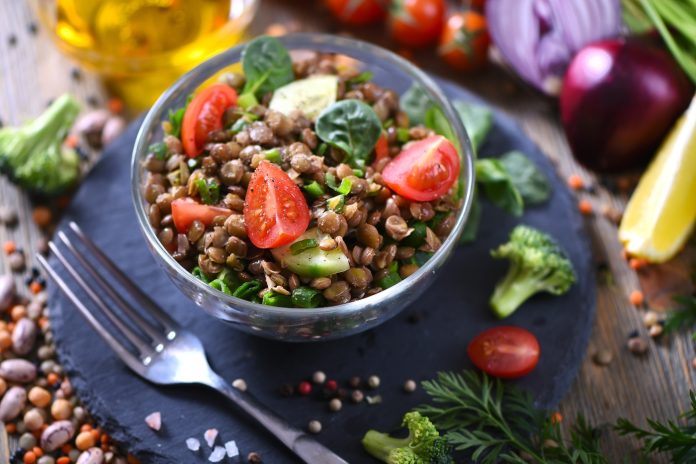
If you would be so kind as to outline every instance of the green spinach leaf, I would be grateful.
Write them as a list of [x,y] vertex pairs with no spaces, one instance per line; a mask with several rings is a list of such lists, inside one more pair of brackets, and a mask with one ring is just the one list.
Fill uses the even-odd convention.
[[500,161],[507,171],[513,183],[522,197],[525,205],[537,205],[546,202],[550,196],[551,192],[551,186],[547,178],[538,168],[535,163],[528,158],[525,154],[519,151],[511,151],[501,156]]
[[239,98],[251,104],[255,98],[278,88],[293,81],[294,77],[291,58],[287,50],[277,38],[266,36],[260,36],[247,44],[242,55],[242,66],[246,78],[246,82],[243,93]]
[[409,121],[413,125],[425,124],[426,114],[429,108],[434,105],[434,103],[425,91],[421,85],[414,84],[400,97],[400,105],[402,110],[406,112],[409,117]]
[[470,138],[475,153],[477,153],[485,140],[492,127],[493,121],[492,112],[484,106],[457,100],[453,104]]
[[315,130],[318,137],[325,142],[344,151],[348,156],[347,162],[357,168],[363,168],[367,163],[382,130],[380,120],[370,106],[360,101],[350,99],[339,101],[328,107],[320,114],[316,121]]
[[459,141],[454,132],[449,122],[441,108],[433,105],[426,111],[425,122],[426,127],[445,137],[454,144],[458,151],[460,151]]
[[483,192],[489,200],[497,206],[514,216],[518,217],[522,215],[524,207],[523,200],[505,167],[498,159],[485,158],[476,161],[476,174],[477,180]]

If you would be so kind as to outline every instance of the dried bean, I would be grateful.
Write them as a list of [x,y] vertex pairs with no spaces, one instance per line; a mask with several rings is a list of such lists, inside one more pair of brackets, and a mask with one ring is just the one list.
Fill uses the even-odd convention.
[[0,376],[7,381],[21,383],[28,383],[33,381],[36,377],[36,366],[32,363],[26,360],[17,358],[18,359],[8,359],[0,363]]
[[101,449],[96,447],[92,447],[82,452],[79,457],[76,464],[102,464],[104,461],[104,454]]
[[26,390],[22,387],[16,386],[9,389],[5,394],[0,402],[0,421],[6,422],[12,420],[18,416],[26,404]]
[[16,291],[14,280],[10,274],[4,274],[0,276],[0,311],[4,311],[9,307],[14,299]]
[[54,423],[44,430],[41,436],[41,448],[48,452],[52,452],[66,444],[75,435],[75,430],[72,422],[65,420],[54,422]]
[[37,327],[35,322],[27,318],[23,318],[16,322],[14,331],[12,333],[12,345],[14,353],[21,355],[25,355],[31,351],[35,343],[37,332]]

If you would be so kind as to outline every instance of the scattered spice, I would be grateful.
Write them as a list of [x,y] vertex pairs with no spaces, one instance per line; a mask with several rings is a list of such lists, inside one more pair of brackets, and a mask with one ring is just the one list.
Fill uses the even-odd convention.
[[44,228],[50,225],[52,221],[52,212],[48,207],[44,206],[38,206],[33,209],[32,213],[32,217],[37,226]]
[[232,385],[233,387],[243,392],[247,390],[247,384],[245,380],[240,378],[233,380]]
[[334,380],[327,380],[325,386],[326,390],[330,391],[328,392],[333,392],[337,390],[338,389],[338,385],[336,381]]
[[228,457],[233,458],[239,456],[239,451],[236,442],[232,440],[225,443],[224,446]]
[[222,461],[225,457],[226,455],[226,451],[224,447],[220,446],[215,446],[208,459],[209,462],[218,462]]
[[293,385],[289,384],[285,384],[280,387],[279,392],[281,396],[288,397],[292,396],[294,393],[294,389]]
[[629,264],[630,268],[636,271],[638,271],[645,268],[648,264],[648,263],[645,259],[639,258],[630,258],[629,260]]
[[613,358],[611,351],[604,349],[598,349],[594,354],[592,358],[594,363],[600,366],[607,366],[612,362]]
[[257,452],[250,452],[247,456],[247,461],[251,464],[261,464],[262,460],[261,455]]
[[635,335],[628,338],[627,346],[630,352],[634,354],[639,355],[644,354],[648,348],[648,344],[646,340],[642,337]]
[[320,433],[322,429],[322,426],[321,422],[315,419],[310,421],[307,428],[310,433],[316,434]]
[[587,200],[582,199],[584,200],[580,200],[578,204],[578,208],[581,214],[588,216],[592,214],[593,212],[593,207],[591,203]]
[[351,394],[351,401],[354,403],[360,403],[364,400],[364,395],[362,391],[360,390],[354,390]]
[[580,176],[576,174],[571,174],[567,179],[567,184],[571,189],[576,190],[580,190],[584,188],[585,184],[581,176]]
[[24,270],[25,266],[25,258],[23,253],[19,250],[12,253],[8,256],[7,262],[10,269],[14,272],[20,272]]
[[145,421],[148,426],[152,429],[158,432],[161,428],[161,413],[157,411],[152,413],[145,417]]
[[648,310],[643,316],[643,322],[645,326],[649,328],[650,327],[657,324],[659,320],[657,312],[650,310]]
[[326,374],[322,371],[315,371],[312,377],[312,381],[316,384],[323,384],[326,380]]
[[379,404],[382,402],[382,398],[381,395],[369,396],[369,395],[365,397],[366,400],[369,405],[374,405]]
[[351,388],[356,389],[360,387],[362,382],[360,377],[356,376],[354,376],[350,378],[348,383]]
[[117,114],[121,113],[124,109],[124,104],[123,100],[114,97],[108,100],[107,106],[110,112]]
[[219,433],[217,429],[213,428],[209,429],[204,432],[204,438],[207,444],[212,449]]
[[309,395],[312,391],[312,386],[309,382],[305,381],[302,381],[298,386],[297,390],[299,394],[304,396]]
[[186,445],[188,449],[194,452],[195,452],[199,451],[200,447],[200,442],[198,439],[191,437],[186,440]]
[[7,241],[3,243],[3,250],[7,256],[8,255],[14,253],[17,249],[16,243],[13,241]]
[[649,335],[654,338],[660,336],[663,332],[663,326],[660,324],[654,324],[656,325],[652,325],[649,329]]
[[411,393],[415,391],[417,387],[417,385],[415,381],[411,379],[409,379],[405,381],[403,386],[403,390],[408,393]]
[[340,399],[336,398],[333,398],[329,403],[329,407],[330,411],[335,412],[339,412],[342,408],[342,403]]
[[3,223],[8,226],[11,226],[16,224],[18,220],[17,214],[15,210],[7,206],[0,206],[0,223]]
[[375,389],[379,387],[380,383],[380,379],[377,375],[372,375],[367,379],[367,383],[370,388]]
[[642,306],[644,302],[644,295],[642,291],[638,290],[635,290],[630,293],[629,298],[630,303],[635,306],[638,307]]

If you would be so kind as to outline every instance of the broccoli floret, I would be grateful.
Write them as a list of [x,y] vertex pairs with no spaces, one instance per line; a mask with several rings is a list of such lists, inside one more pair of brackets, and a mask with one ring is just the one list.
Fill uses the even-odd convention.
[[367,432],[362,441],[365,450],[374,457],[388,464],[450,464],[454,461],[451,456],[452,449],[428,418],[417,412],[409,412],[404,416],[402,425],[408,428],[410,434],[404,438],[395,438],[383,433],[373,430]]
[[32,192],[47,195],[59,193],[74,185],[80,175],[79,157],[75,150],[63,146],[62,143],[79,112],[79,103],[71,96],[66,94],[56,99],[42,115],[21,127],[8,127],[0,129],[0,170],[8,175],[14,182]]
[[490,300],[490,304],[495,314],[500,318],[505,318],[511,314],[532,295],[543,291],[556,295],[560,295],[566,293],[574,283],[576,278],[572,264],[565,253],[551,237],[544,233],[529,226],[519,225],[511,232],[509,241],[491,252],[492,256],[497,259],[510,259],[510,266],[506,277],[498,283]]

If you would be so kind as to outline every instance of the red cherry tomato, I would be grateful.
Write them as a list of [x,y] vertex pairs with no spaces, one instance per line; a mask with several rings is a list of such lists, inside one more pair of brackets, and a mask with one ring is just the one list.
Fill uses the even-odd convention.
[[236,104],[237,92],[226,84],[216,84],[204,89],[194,97],[186,109],[182,123],[181,136],[184,149],[188,157],[196,157],[201,153],[211,131],[222,129],[224,112],[228,108]]
[[232,214],[231,210],[225,208],[212,206],[208,205],[200,204],[189,198],[179,198],[171,202],[172,218],[176,228],[179,233],[185,233],[189,228],[191,224],[194,220],[198,220],[208,227],[217,216],[228,216]]
[[389,156],[389,149],[387,137],[383,132],[377,142],[374,148],[374,154],[375,154],[373,163],[376,163],[381,160]]
[[256,169],[252,176],[248,186],[244,206],[244,217],[247,228],[248,237],[255,246],[262,249],[279,247],[293,241],[306,231],[310,220],[310,212],[306,201],[300,189],[280,167],[267,161],[262,161]]
[[399,42],[407,46],[420,47],[436,42],[443,28],[446,7],[444,0],[394,0],[390,8],[389,24],[392,36]]
[[456,13],[449,17],[441,36],[438,51],[440,55],[450,66],[461,71],[472,71],[480,68],[487,62],[487,52],[490,45],[490,37],[488,33],[486,20],[483,14],[471,11]]
[[352,25],[364,25],[382,19],[386,14],[387,9],[386,0],[325,0],[326,5],[337,19],[344,23]]
[[532,333],[522,328],[511,326],[501,326],[491,328],[481,333],[472,340],[468,347],[468,356],[477,367],[489,375],[502,378],[511,379],[522,377],[532,371],[538,363],[540,352],[540,347],[537,339]]
[[407,144],[401,152],[390,162],[386,165],[382,173],[382,177],[389,187],[403,197],[416,201],[431,201],[441,197],[447,193],[459,177],[460,169],[460,159],[456,149],[452,143],[443,136],[435,135],[419,141]]

